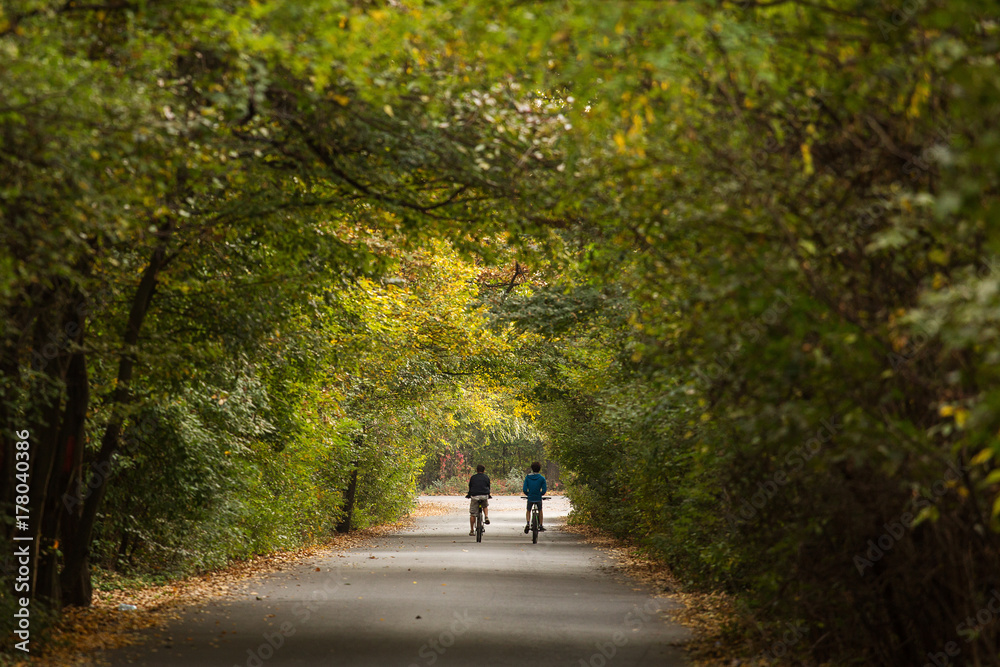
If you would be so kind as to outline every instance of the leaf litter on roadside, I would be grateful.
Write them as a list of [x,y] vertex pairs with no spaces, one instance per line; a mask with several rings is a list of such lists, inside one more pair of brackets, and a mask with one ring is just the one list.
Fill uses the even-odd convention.
[[750,665],[736,655],[742,652],[734,650],[728,641],[722,640],[726,628],[736,622],[737,616],[734,601],[724,594],[685,591],[664,562],[644,554],[639,547],[626,543],[590,526],[579,524],[563,525],[562,530],[576,534],[612,558],[614,562],[613,569],[645,584],[654,590],[657,597],[667,597],[680,603],[681,607],[668,611],[668,618],[692,630],[693,638],[684,645],[691,657],[693,667],[706,667],[710,665]]
[[[415,523],[410,516],[395,523],[368,528],[347,534],[337,535],[326,542],[296,550],[278,552],[235,563],[221,570],[196,575],[165,584],[125,590],[103,591],[95,590],[92,606],[87,608],[71,607],[64,610],[60,621],[51,629],[50,638],[40,652],[24,660],[14,662],[13,666],[62,667],[79,667],[101,664],[99,653],[130,645],[142,639],[139,631],[163,625],[180,617],[179,608],[237,592],[237,587],[247,584],[252,577],[285,570],[308,558],[319,556],[344,556],[339,552],[368,545],[371,541],[410,527]],[[136,605],[136,610],[118,611],[119,604]]]

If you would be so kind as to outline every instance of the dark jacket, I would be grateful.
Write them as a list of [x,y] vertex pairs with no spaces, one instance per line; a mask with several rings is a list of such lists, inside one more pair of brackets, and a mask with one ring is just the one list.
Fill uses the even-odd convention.
[[526,476],[523,485],[523,492],[529,501],[533,501],[537,502],[541,500],[547,489],[546,479],[538,473],[531,473]]
[[484,473],[476,473],[470,478],[468,496],[474,496],[481,495],[490,496],[490,478]]

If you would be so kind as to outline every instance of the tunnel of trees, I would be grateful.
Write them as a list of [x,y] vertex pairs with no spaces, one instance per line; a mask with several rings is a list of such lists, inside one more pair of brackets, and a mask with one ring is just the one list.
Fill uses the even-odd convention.
[[[425,1],[21,0],[0,5],[0,493],[5,537],[32,535],[31,597],[51,610],[91,603],[95,578],[119,571],[177,576],[397,518],[411,509],[415,489],[486,456],[501,477],[535,456],[557,463],[578,519],[647,546],[691,589],[725,591],[739,601],[740,622],[731,637],[765,647],[791,625],[806,638],[788,650],[799,658],[838,664],[917,664],[956,641],[962,663],[1000,665],[1000,622],[975,620],[1000,585],[1000,203],[1000,23],[994,1],[892,0],[587,2]],[[7,552],[0,608],[10,623],[16,567]]]

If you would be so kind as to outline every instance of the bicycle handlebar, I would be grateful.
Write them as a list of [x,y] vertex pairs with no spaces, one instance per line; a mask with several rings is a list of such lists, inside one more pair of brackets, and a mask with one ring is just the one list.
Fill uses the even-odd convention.
[[[542,500],[547,500],[552,499],[552,497],[542,497]],[[528,499],[527,496],[521,496],[522,499]]]

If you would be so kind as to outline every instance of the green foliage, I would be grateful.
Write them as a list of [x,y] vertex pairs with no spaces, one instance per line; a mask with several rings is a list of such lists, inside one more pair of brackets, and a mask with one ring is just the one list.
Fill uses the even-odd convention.
[[[562,185],[590,238],[576,237],[570,246],[592,279],[619,282],[630,296],[632,314],[598,345],[590,328],[572,330],[554,362],[545,395],[556,399],[545,432],[575,478],[580,515],[616,531],[648,538],[688,580],[739,592],[756,626],[805,623],[813,659],[845,663],[919,662],[954,633],[967,610],[980,607],[994,580],[983,564],[996,559],[996,487],[988,476],[996,443],[993,335],[995,224],[997,168],[981,151],[996,139],[989,120],[1000,106],[995,68],[994,21],[982,2],[960,8],[930,2],[895,11],[858,2],[826,7],[792,3],[723,5],[622,6],[599,20],[583,5],[549,13],[532,35],[549,33],[545,56],[555,62],[545,80],[588,105],[572,113],[574,145]],[[916,516],[888,554],[860,572],[855,558],[903,515]],[[996,628],[986,628],[975,650],[987,651]],[[573,31],[582,23],[595,29],[584,39]],[[538,311],[532,325],[543,331],[546,317]],[[917,612],[931,596],[936,612]],[[937,563],[933,584],[928,584],[928,562]],[[510,15],[524,19],[532,9],[518,7]]]
[[[351,510],[357,526],[393,519],[408,508],[418,476],[454,478],[440,457],[459,452],[498,471],[551,455],[565,468],[577,517],[650,544],[693,586],[723,587],[739,595],[753,628],[801,622],[810,636],[795,649],[837,664],[923,662],[996,584],[1000,407],[1000,274],[997,270],[998,28],[992,3],[928,1],[898,8],[865,1],[620,4],[262,2],[247,4],[163,2],[103,7],[35,2],[1,10],[0,150],[0,420],[31,423],[50,471],[58,471],[79,418],[89,439],[86,459],[110,455],[114,471],[93,546],[106,567],[186,569],[321,538]],[[73,459],[33,492],[50,509],[85,465]],[[898,523],[905,532],[884,557],[863,566],[868,542]],[[964,655],[990,653],[998,631],[990,625]],[[344,502],[355,469],[359,487],[354,509]],[[73,533],[50,520],[47,541]]]

